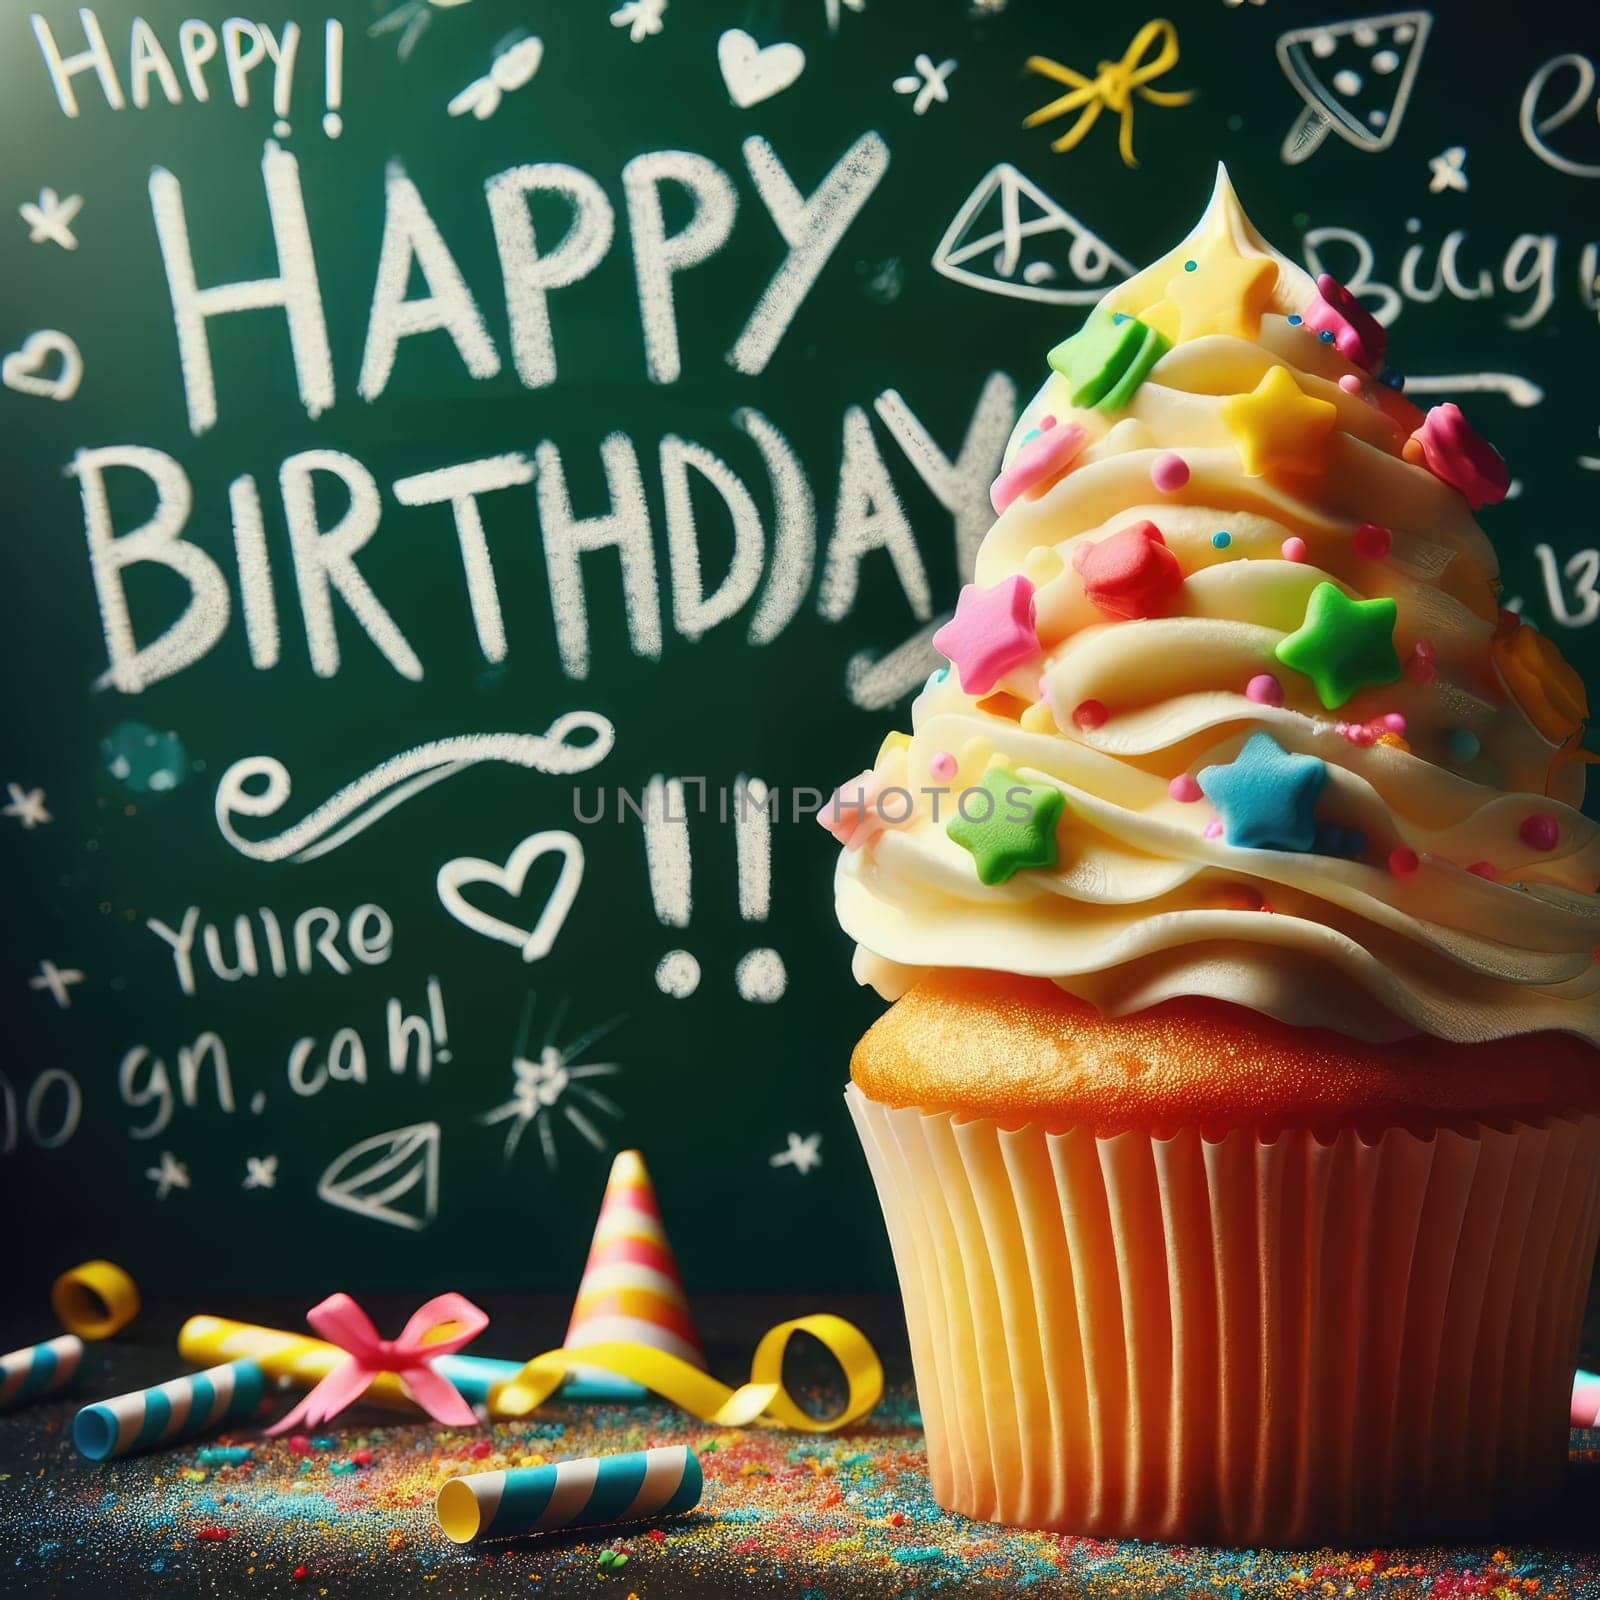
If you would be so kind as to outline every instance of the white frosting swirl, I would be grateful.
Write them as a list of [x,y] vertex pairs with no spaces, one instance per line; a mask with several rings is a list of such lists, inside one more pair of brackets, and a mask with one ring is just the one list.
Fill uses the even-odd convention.
[[[1066,380],[1053,373],[1018,422],[1006,463],[1045,413],[1088,429],[1089,446],[1043,495],[1015,500],[993,526],[977,556],[975,581],[988,588],[1019,572],[1033,581],[1040,651],[981,699],[963,692],[955,671],[931,682],[913,704],[913,734],[889,741],[878,781],[958,792],[996,763],[1065,796],[1059,863],[986,887],[969,853],[945,833],[953,795],[920,794],[913,817],[841,856],[836,882],[838,917],[858,943],[857,973],[891,999],[926,967],[967,967],[1046,976],[1109,1013],[1133,1012],[1179,994],[1210,994],[1298,1024],[1379,1040],[1419,1031],[1462,1042],[1561,1028],[1600,1042],[1600,833],[1578,811],[1584,783],[1575,737],[1530,716],[1501,666],[1494,552],[1458,492],[1399,454],[1422,415],[1386,386],[1339,387],[1356,368],[1290,318],[1316,297],[1316,286],[1250,228],[1224,175],[1202,223],[1171,254],[1107,296],[1101,308],[1138,315],[1202,246],[1275,261],[1278,271],[1256,338],[1211,333],[1175,343],[1118,414],[1073,408]],[[1365,836],[1359,857],[1237,847],[1205,831],[1213,807],[1172,798],[1171,780],[1232,759],[1256,730],[1327,765],[1317,816]],[[1309,679],[1275,661],[1275,645],[1301,624],[1311,590],[1329,580],[1351,598],[1393,597],[1399,659],[1431,644],[1435,672],[1360,691],[1336,712],[1325,711]],[[1273,365],[1287,367],[1301,391],[1338,409],[1324,473],[1248,478],[1221,412],[1227,396],[1250,391]],[[1111,621],[1086,596],[1072,551],[1146,518],[1158,526],[1185,579],[1162,616]],[[1165,495],[1151,486],[1153,461],[1176,449],[1191,472],[1185,487]],[[1404,738],[1357,744],[1343,727],[1403,715]],[[1357,556],[1351,538],[1364,521],[1393,530],[1384,559]],[[1539,814],[1559,827],[1553,850],[1525,843],[1521,824]],[[1279,678],[1283,705],[1258,704],[1243,689],[1260,672]],[[1387,866],[1396,847],[1416,852],[1419,870],[1401,877]],[[1095,700],[1109,713],[1100,726],[1078,727],[1073,711]],[[1283,558],[1288,538],[1304,540],[1305,560]],[[941,756],[956,758],[957,775],[936,781]]]

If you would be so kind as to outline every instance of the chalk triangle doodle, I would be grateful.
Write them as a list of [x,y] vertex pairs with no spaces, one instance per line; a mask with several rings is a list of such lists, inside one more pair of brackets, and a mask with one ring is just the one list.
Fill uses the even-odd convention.
[[932,266],[942,275],[990,293],[1053,304],[1087,304],[1098,300],[1105,290],[1134,272],[1131,264],[1011,164],[1002,162],[989,171],[966,197],[933,253]]
[[317,1184],[318,1199],[376,1221],[415,1231],[423,1229],[433,1220],[437,1209],[440,1128],[437,1123],[425,1122],[374,1135],[350,1147],[328,1165]]
[[1276,40],[1276,51],[1281,67],[1306,105],[1284,139],[1280,157],[1291,165],[1308,159],[1331,131],[1359,149],[1376,154],[1394,141],[1411,94],[1432,20],[1429,12],[1418,10],[1361,18],[1290,30]]

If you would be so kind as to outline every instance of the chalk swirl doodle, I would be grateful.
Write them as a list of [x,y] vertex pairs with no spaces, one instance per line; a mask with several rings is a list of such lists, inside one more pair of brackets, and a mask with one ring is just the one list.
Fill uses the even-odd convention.
[[[247,757],[233,763],[218,781],[215,803],[215,817],[222,836],[241,854],[262,862],[313,860],[341,846],[413,795],[473,765],[491,761],[521,766],[553,775],[576,774],[596,766],[612,749],[615,737],[612,723],[600,713],[579,710],[563,714],[542,734],[478,734],[430,742],[391,758],[344,788],[295,825],[263,840],[248,840],[234,828],[235,819],[273,817],[291,796],[291,777],[281,761],[265,756]],[[576,743],[571,736],[586,734],[591,737]]]

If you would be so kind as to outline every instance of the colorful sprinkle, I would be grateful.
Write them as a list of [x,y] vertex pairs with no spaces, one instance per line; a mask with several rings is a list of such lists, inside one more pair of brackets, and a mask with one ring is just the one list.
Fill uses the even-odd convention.
[[1173,493],[1183,488],[1190,480],[1190,469],[1182,457],[1169,451],[1157,457],[1150,470],[1150,479],[1155,488],[1164,493]]
[[1404,675],[1411,681],[1421,684],[1432,682],[1436,675],[1436,671],[1433,647],[1426,641],[1418,641],[1404,667]]
[[1303,319],[1299,314],[1289,314],[1286,320],[1290,326],[1298,326],[1302,325]]
[[1548,852],[1556,847],[1560,838],[1560,827],[1556,817],[1547,813],[1534,813],[1525,818],[1519,827],[1519,838],[1531,848]]
[[1503,501],[1508,491],[1511,476],[1503,458],[1474,430],[1454,403],[1446,402],[1431,408],[1420,426],[1412,434],[1402,450],[1405,459],[1415,465],[1423,465],[1439,479],[1459,491],[1473,510]]
[[1225,530],[1219,530],[1211,535],[1211,543],[1213,547],[1220,550],[1228,548],[1231,544],[1231,534]]
[[1381,560],[1388,554],[1392,543],[1392,532],[1386,527],[1370,522],[1364,522],[1357,529],[1353,537],[1353,547],[1357,555],[1368,560]]
[[1204,825],[1203,836],[1210,839],[1221,836],[1223,832],[1223,825],[1220,819],[1213,817]]
[[1220,415],[1238,453],[1244,473],[1251,478],[1272,474],[1316,474],[1325,469],[1328,442],[1338,415],[1334,404],[1305,394],[1285,367],[1271,366],[1249,394],[1233,394],[1221,402]]
[[1072,714],[1072,719],[1076,727],[1084,731],[1091,731],[1104,725],[1108,718],[1108,711],[1104,704],[1096,699],[1087,699],[1076,706]]
[[1387,866],[1390,873],[1397,878],[1407,878],[1413,876],[1419,868],[1419,857],[1415,851],[1406,846],[1397,846],[1390,851],[1387,858]]
[[1279,642],[1274,653],[1282,663],[1309,676],[1325,709],[1339,708],[1362,688],[1393,683],[1399,679],[1402,670],[1392,642],[1398,608],[1394,599],[1385,596],[1362,601],[1351,600],[1333,583],[1321,582],[1312,591],[1302,625]]
[[1049,366],[1068,380],[1070,402],[1075,406],[1113,411],[1125,406],[1158,360],[1172,347],[1168,339],[1136,318],[1118,314],[1109,320],[1096,312],[1088,318],[1079,332],[1049,351]]
[[937,752],[931,759],[929,766],[930,775],[938,782],[947,782],[954,778],[958,770],[958,761],[952,753],[945,751]]
[[1391,712],[1382,715],[1377,720],[1387,732],[1403,736],[1407,729],[1407,721],[1404,715],[1396,712]]
[[1453,764],[1464,765],[1476,759],[1481,749],[1481,742],[1477,735],[1470,730],[1462,728],[1452,730],[1446,735],[1445,746],[1448,757]]
[[1034,586],[1027,578],[1017,574],[988,589],[970,583],[960,591],[955,616],[934,634],[933,645],[955,665],[963,691],[970,695],[988,695],[1004,675],[1034,655],[1039,648],[1035,628]]
[[1302,563],[1306,561],[1308,554],[1307,546],[1303,538],[1296,536],[1291,536],[1282,542],[1280,552],[1284,560],[1296,563]]
[[1388,337],[1383,328],[1352,293],[1329,274],[1320,274],[1317,280],[1317,297],[1304,309],[1305,326],[1317,332],[1322,342],[1333,344],[1347,361],[1370,372],[1377,370],[1382,363]]
[[1362,393],[1365,387],[1362,379],[1354,373],[1341,376],[1338,381],[1338,387],[1344,392],[1351,395],[1358,395]]
[[1098,542],[1083,541],[1073,549],[1072,564],[1083,580],[1085,594],[1102,613],[1121,620],[1158,616],[1181,589],[1183,577],[1177,558],[1167,546],[1159,529],[1150,521],[1140,521]]
[[1186,772],[1171,779],[1168,786],[1169,797],[1177,802],[1186,804],[1196,802],[1202,798],[1203,792],[1195,778]]
[[1483,859],[1470,865],[1465,870],[1488,881],[1495,881],[1497,877],[1497,871],[1493,864]]
[[1002,513],[1021,496],[1037,499],[1063,474],[1087,443],[1088,433],[1082,426],[1074,424],[1066,427],[1057,427],[1029,439],[1018,451],[1011,465],[994,482],[991,488],[991,502],[997,514]]
[[[1057,860],[1056,825],[1065,803],[1061,791],[1050,785],[1032,785],[1012,770],[996,765],[986,772],[977,790],[963,794],[958,812],[946,825],[947,836],[971,854],[979,881],[988,886],[1004,884],[1020,870],[1055,867]],[[985,793],[989,798],[987,809],[974,796]]]
[[1309,851],[1315,838],[1314,808],[1326,782],[1327,765],[1318,758],[1287,752],[1265,731],[1252,732],[1233,762],[1205,767],[1198,776],[1200,787],[1222,816],[1227,842],[1234,847],[1296,851]]
[[1244,691],[1247,698],[1256,703],[1275,707],[1283,705],[1283,693],[1281,684],[1277,678],[1270,674],[1257,674],[1248,681]]
[[1191,259],[1184,262],[1184,270],[1187,272],[1193,272],[1197,270],[1198,265],[1197,261]]

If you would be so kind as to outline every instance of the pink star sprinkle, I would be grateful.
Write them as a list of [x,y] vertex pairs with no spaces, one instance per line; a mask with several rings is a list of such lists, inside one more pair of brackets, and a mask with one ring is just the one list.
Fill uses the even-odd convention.
[[1412,433],[1404,448],[1405,458],[1417,465],[1417,456],[1433,475],[1458,490],[1473,510],[1504,500],[1509,488],[1509,471],[1503,458],[1472,428],[1456,405],[1448,402],[1430,408],[1421,426]]
[[1351,292],[1329,274],[1321,274],[1317,280],[1318,295],[1302,312],[1304,326],[1313,333],[1332,332],[1334,346],[1345,359],[1369,372],[1376,372],[1383,362],[1387,337],[1384,329]]
[[860,850],[889,824],[878,803],[883,787],[874,769],[865,769],[854,778],[841,785],[817,815],[817,822],[849,851]]
[[1034,585],[1023,575],[1016,575],[986,590],[972,583],[961,589],[954,618],[937,631],[932,643],[956,668],[963,691],[980,697],[989,694],[1004,675],[1033,656],[1039,648],[1035,628]]

